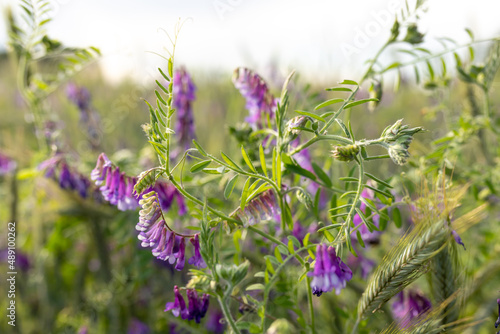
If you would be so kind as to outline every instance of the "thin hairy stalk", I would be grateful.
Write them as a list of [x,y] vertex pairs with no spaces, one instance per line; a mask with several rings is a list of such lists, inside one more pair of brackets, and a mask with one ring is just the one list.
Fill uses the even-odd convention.
[[[432,261],[431,280],[432,278],[432,289],[436,304],[440,304],[452,296],[457,290],[457,283],[456,266],[458,261],[456,251],[456,244],[450,244],[450,245],[437,254]],[[458,308],[456,306],[456,301],[452,300],[443,310],[442,317],[442,324],[445,325],[458,320],[459,312]]]
[[228,324],[231,329],[235,334],[239,334],[240,332],[237,326],[229,309],[228,310],[227,300],[230,295],[231,295],[232,287],[228,287],[228,291],[224,294],[224,298],[217,294],[217,298],[220,306],[225,318],[228,322]]
[[307,285],[308,307],[309,311],[311,320],[311,325],[312,333],[314,334],[316,333],[315,324],[315,319],[313,303],[312,290],[310,287],[311,285],[311,277],[307,277],[306,279]]
[[358,318],[363,318],[367,312],[374,312],[378,309],[391,298],[424,273],[423,266],[439,252],[446,243],[450,234],[444,227],[445,222],[442,219],[435,222],[421,223],[405,236],[400,241],[383,260],[381,264],[377,267],[368,284],[366,289],[361,298],[358,305]]

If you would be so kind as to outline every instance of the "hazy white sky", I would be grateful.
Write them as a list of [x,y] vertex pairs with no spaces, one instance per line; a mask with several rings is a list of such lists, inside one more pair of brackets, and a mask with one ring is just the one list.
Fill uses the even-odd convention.
[[[177,65],[184,65],[189,69],[211,68],[230,73],[236,66],[247,66],[261,70],[274,61],[283,74],[293,67],[304,74],[324,80],[329,77],[347,76],[356,79],[364,62],[386,39],[393,22],[394,9],[401,9],[405,0],[354,0],[350,1],[316,0],[307,1],[291,0],[147,0],[140,1],[122,0],[52,0],[54,7],[54,19],[48,28],[50,36],[72,46],[86,46],[93,45],[100,48],[103,54],[100,64],[108,78],[117,80],[128,74],[140,81],[162,64],[162,60],[148,51],[165,54],[162,47],[169,47],[169,42],[164,30],[171,33],[179,17],[183,19],[190,18],[185,24],[181,32],[176,54]],[[477,38],[486,38],[500,35],[500,0],[429,0],[427,5],[429,9],[422,17],[421,30],[431,37],[449,36],[463,43],[469,39],[463,28],[470,27],[475,33]],[[6,44],[5,23],[0,26],[0,47]],[[2,0],[2,7],[16,4],[16,0]],[[391,19],[387,18],[385,13],[391,13]]]

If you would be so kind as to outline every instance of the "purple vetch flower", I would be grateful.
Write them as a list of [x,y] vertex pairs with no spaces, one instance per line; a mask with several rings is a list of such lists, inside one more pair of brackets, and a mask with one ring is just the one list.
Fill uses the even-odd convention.
[[265,221],[273,219],[277,215],[281,214],[280,208],[275,196],[272,190],[266,190],[253,199],[246,205],[244,210],[238,209],[234,211],[231,215],[242,222],[245,227],[257,224],[261,221]]
[[177,317],[180,315],[182,319],[187,320],[194,320],[199,324],[201,320],[206,314],[208,309],[209,303],[209,294],[203,294],[200,298],[195,289],[186,289],[186,293],[188,300],[190,306],[186,309],[186,304],[180,292],[179,288],[176,285],[174,288],[175,301],[166,303],[166,306],[164,312],[170,311],[171,309],[173,315]]
[[104,153],[101,153],[98,158],[96,166],[91,173],[91,178],[99,188],[105,200],[114,206],[115,204],[120,211],[135,210],[138,206],[138,201],[133,192],[133,188],[136,182],[137,178],[127,176],[124,172],[120,172],[119,167],[114,167],[111,162]]
[[[356,213],[353,218],[353,222],[355,226],[362,225],[358,229],[361,235],[361,237],[365,243],[374,244],[378,244],[380,241],[380,236],[383,232],[376,230],[370,232],[366,225],[364,223],[361,217]],[[366,187],[361,193],[361,197],[371,200],[375,199],[374,191]],[[378,214],[373,215],[373,221],[374,225],[378,228],[380,218]],[[365,203],[361,202],[360,206],[360,210],[364,213],[366,213],[366,209],[367,207]]]
[[335,289],[337,295],[346,285],[347,281],[351,280],[352,276],[352,271],[336,254],[335,249],[331,246],[329,247],[325,244],[318,244],[316,252],[316,261],[314,271],[308,273],[308,276],[313,278],[311,282],[311,286],[313,294],[320,296],[322,293],[331,291]]
[[106,179],[107,175],[111,169],[112,167],[112,163],[108,158],[105,153],[101,153],[98,158],[96,165],[96,167],[92,170],[91,175],[91,180],[93,180],[97,186],[100,186]]
[[182,69],[175,72],[173,78],[173,104],[176,109],[176,115],[177,117],[175,126],[176,138],[178,138],[178,144],[185,149],[189,149],[192,140],[196,138],[195,134],[193,113],[192,108],[192,103],[195,99],[195,86],[192,81],[190,75],[183,69]]
[[164,312],[171,311],[174,316],[177,317],[181,314],[181,318],[185,320],[189,317],[189,312],[187,308],[184,300],[177,286],[174,286],[175,301],[166,303]]
[[200,251],[200,247],[198,234],[196,234],[193,238],[189,239],[194,248],[194,252],[193,250],[194,255],[190,258],[188,259],[188,263],[199,268],[206,268],[207,266],[201,255]]
[[127,332],[127,334],[148,334],[150,333],[150,329],[147,325],[136,318],[132,318],[128,325]]
[[398,321],[401,328],[406,328],[410,323],[413,319],[419,316],[431,308],[432,306],[430,302],[421,292],[410,290],[406,293],[404,289],[397,295],[397,299],[392,305],[392,311],[394,318]]
[[188,320],[192,320],[195,319],[196,323],[200,323],[201,320],[205,315],[208,309],[209,303],[209,295],[204,293],[200,299],[195,289],[187,289],[186,292],[189,303],[188,314]]
[[0,175],[4,175],[9,173],[16,169],[17,165],[17,163],[13,160],[7,156],[0,152]]
[[183,270],[185,263],[185,238],[181,237],[178,237],[179,243],[177,243],[178,247],[178,251],[176,252],[175,253],[175,257],[177,261],[175,268],[176,270],[181,271]]
[[[185,238],[191,236],[184,236],[178,235],[173,231],[169,227],[165,222],[157,195],[155,191],[151,191],[144,194],[139,202],[141,209],[139,213],[139,221],[136,225],[136,229],[139,233],[138,238],[141,242],[141,246],[147,248],[152,248],[152,253],[158,260],[167,261],[171,264],[176,263],[175,269],[180,271],[183,270],[185,263],[185,249],[186,243]],[[193,257],[188,260],[189,264],[202,268],[207,267],[201,256],[199,249],[199,242],[192,242],[194,248]],[[198,235],[194,235],[193,239],[198,241]]]
[[272,120],[275,116],[278,99],[271,94],[266,83],[259,75],[248,69],[240,67],[234,71],[232,80],[234,85],[246,99],[246,107],[248,110],[250,115],[246,118],[246,121],[256,128],[262,128],[266,122],[268,117]]

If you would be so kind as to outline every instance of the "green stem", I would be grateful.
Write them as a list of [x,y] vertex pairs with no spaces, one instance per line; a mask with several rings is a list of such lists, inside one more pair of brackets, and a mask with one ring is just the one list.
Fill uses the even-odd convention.
[[308,304],[311,321],[311,325],[312,333],[314,334],[316,333],[315,326],[315,320],[313,304],[312,289],[310,288],[311,284],[311,277],[307,277],[306,279],[307,285],[307,289],[306,287],[308,298]]
[[[229,325],[229,326],[235,334],[240,334],[240,332],[236,325],[236,324],[227,306],[226,300],[227,300],[226,296],[227,292],[226,292],[223,299],[220,295],[216,295],[223,313]],[[232,289],[232,287],[228,287],[228,288],[229,293]]]
[[336,141],[347,145],[352,144],[352,142],[348,139],[344,137],[336,135],[316,135],[316,136],[312,138],[306,142],[304,144],[300,145],[290,152],[288,153],[291,157],[292,156],[297,153],[317,142],[319,141],[326,140]]

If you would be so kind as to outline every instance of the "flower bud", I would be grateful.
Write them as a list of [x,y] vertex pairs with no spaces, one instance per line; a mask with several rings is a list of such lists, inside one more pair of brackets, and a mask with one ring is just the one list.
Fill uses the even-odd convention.
[[344,161],[346,162],[354,160],[354,159],[359,152],[359,146],[355,145],[339,146],[334,146],[332,151],[331,152],[333,157],[338,160],[340,161]]

